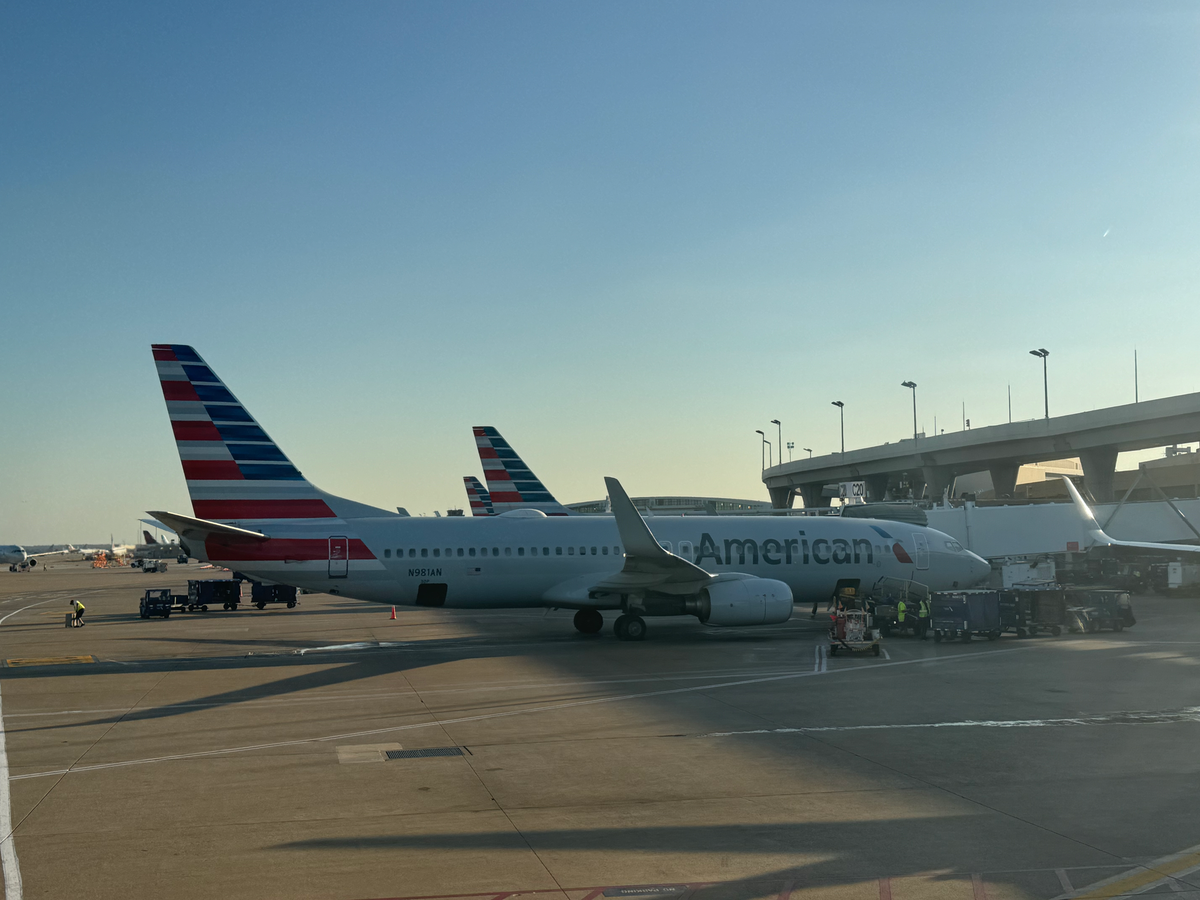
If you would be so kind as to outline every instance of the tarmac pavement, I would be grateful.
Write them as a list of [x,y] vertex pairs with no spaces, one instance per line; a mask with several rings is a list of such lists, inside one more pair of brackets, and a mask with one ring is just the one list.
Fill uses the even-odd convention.
[[[17,864],[25,897],[320,898],[510,897],[879,898],[1036,898],[1153,895],[1200,898],[1200,754],[1200,600],[1136,598],[1137,626],[1124,632],[945,644],[893,637],[884,656],[827,657],[822,624],[800,609],[787,625],[755,629],[710,629],[691,619],[654,619],[642,644],[575,633],[569,612],[397,610],[326,595],[303,595],[299,606],[138,618],[141,590],[227,574],[191,564],[160,575],[60,562],[29,574],[0,573],[0,688],[14,832],[5,874],[11,900]],[[87,604],[84,629],[63,627],[73,597]]]

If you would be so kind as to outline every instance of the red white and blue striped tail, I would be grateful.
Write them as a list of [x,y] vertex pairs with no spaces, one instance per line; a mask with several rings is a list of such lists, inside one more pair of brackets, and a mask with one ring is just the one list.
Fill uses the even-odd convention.
[[493,426],[475,426],[473,430],[491,499],[493,514],[498,515],[518,509],[537,509],[548,515],[570,515],[570,511],[558,502],[532,472]]
[[394,514],[328,494],[314,487],[299,471],[191,346],[157,343],[151,346],[196,518],[220,522],[356,517]]
[[464,476],[464,485],[468,498],[472,516],[495,516],[490,494],[474,476]]

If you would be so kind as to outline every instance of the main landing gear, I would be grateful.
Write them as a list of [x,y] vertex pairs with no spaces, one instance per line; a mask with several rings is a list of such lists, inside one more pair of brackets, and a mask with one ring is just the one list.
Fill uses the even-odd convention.
[[584,634],[595,634],[600,632],[603,626],[603,618],[600,612],[594,609],[582,609],[577,611],[574,617],[574,624],[577,630]]
[[617,618],[614,624],[614,631],[619,640],[638,641],[645,639],[647,627],[643,619],[637,615],[625,614]]

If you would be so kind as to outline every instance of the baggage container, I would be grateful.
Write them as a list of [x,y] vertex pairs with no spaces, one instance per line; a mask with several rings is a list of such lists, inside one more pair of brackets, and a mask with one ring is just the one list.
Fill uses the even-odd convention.
[[1055,636],[1059,636],[1068,623],[1067,602],[1066,592],[1060,587],[1032,589],[1026,592],[1030,598],[1032,618],[1028,630],[1031,635],[1044,631],[1048,631]]
[[221,603],[225,610],[237,610],[241,597],[241,582],[234,579],[214,579],[212,580],[189,580],[188,585],[188,594],[183,609],[187,611],[199,611],[206,612],[209,604]]
[[1077,589],[1068,592],[1068,601],[1073,604],[1067,611],[1076,615],[1081,631],[1093,633],[1106,629],[1118,631],[1136,624],[1129,593],[1124,591],[1097,589]]
[[958,639],[967,643],[976,634],[995,640],[1001,633],[1000,600],[998,591],[962,591],[958,592],[936,592],[931,595],[932,621],[935,641]]
[[1025,637],[1029,632],[1029,627],[1033,620],[1032,609],[1032,602],[1027,592],[1021,591],[1005,590],[998,593],[998,601],[1001,631],[1013,631],[1019,637]]
[[269,603],[285,603],[288,609],[293,608],[297,605],[296,595],[297,591],[295,587],[283,585],[269,585],[254,581],[251,591],[251,603],[261,610]]
[[171,612],[174,607],[176,600],[169,589],[147,589],[139,602],[139,613],[141,618],[145,619],[154,616],[169,618]]

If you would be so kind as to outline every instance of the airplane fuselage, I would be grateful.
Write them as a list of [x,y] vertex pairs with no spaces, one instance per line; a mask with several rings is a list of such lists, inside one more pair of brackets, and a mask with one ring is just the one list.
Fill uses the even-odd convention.
[[[440,604],[450,608],[492,608],[529,606],[616,607],[615,602],[591,602],[587,588],[622,569],[624,557],[615,521],[610,517],[497,517],[435,519],[394,517],[233,523],[271,536],[271,540],[256,544],[210,536],[203,547],[189,545],[193,555],[204,553],[210,561],[257,578],[379,603],[416,605],[420,593],[431,596],[421,585],[446,585]],[[713,574],[738,572],[785,582],[798,603],[829,598],[840,579],[858,579],[864,589],[885,575],[919,581],[937,591],[970,586],[988,576],[988,563],[961,548],[953,538],[932,529],[894,522],[828,517],[688,517],[653,517],[646,521],[656,539],[670,550]]]

